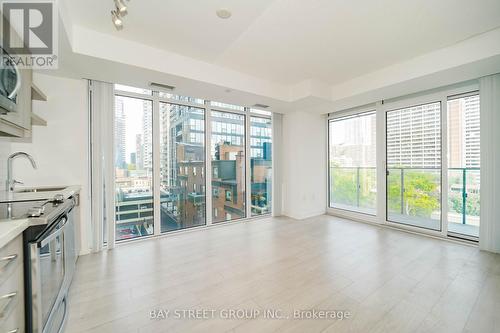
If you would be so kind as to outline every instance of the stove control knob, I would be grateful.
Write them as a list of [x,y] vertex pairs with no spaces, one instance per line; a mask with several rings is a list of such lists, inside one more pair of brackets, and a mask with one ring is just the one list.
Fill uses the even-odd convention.
[[56,194],[53,198],[53,202],[56,203],[60,203],[64,202],[64,196],[61,194]]
[[44,212],[44,206],[37,206],[30,208],[28,211],[28,216],[31,217],[40,217]]

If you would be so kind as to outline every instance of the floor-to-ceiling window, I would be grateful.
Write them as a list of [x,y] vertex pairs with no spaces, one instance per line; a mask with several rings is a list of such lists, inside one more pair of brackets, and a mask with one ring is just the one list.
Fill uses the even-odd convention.
[[448,211],[448,234],[458,236],[463,235],[475,238],[479,237],[480,195],[480,103],[478,93],[452,97],[448,99],[447,105],[448,121]]
[[368,112],[350,116],[329,120],[329,207],[370,214],[374,215],[376,211],[377,176],[376,171],[376,117],[375,112]]
[[160,102],[160,206],[161,232],[183,229],[205,224],[205,191],[206,187],[205,178],[205,109],[196,107]]
[[114,157],[115,171],[115,178],[116,240],[122,240],[152,235],[154,231],[153,178],[153,134],[152,130],[153,122],[152,101],[148,99],[135,98],[116,95],[115,100]]
[[[330,213],[348,216],[343,210],[373,214],[378,218],[366,217],[369,221],[442,237],[451,237],[477,241],[479,237],[480,217],[480,172],[480,99],[477,83],[462,84],[382,101],[361,107],[365,110],[374,110],[370,113],[356,113],[356,108],[328,116],[328,151],[329,193],[328,204]],[[366,143],[373,139],[373,150]],[[365,161],[372,156],[371,164]],[[375,160],[375,147],[377,147],[377,159]]]
[[436,102],[389,111],[386,114],[387,185],[387,220],[393,222],[435,230],[441,230],[441,102]]
[[236,113],[211,110],[211,139],[212,193],[212,220],[214,223],[233,220],[246,217],[246,186],[245,119],[245,115]]
[[120,85],[115,85],[114,139],[115,169],[115,240],[120,241],[146,236],[152,236],[173,231],[231,221],[270,213],[272,205],[272,131],[271,112],[263,110],[151,90]]
[[272,132],[271,119],[263,116],[251,116],[250,119],[250,159],[251,187],[251,212],[252,216],[267,214],[271,213],[271,204],[272,200],[271,196],[272,174]]

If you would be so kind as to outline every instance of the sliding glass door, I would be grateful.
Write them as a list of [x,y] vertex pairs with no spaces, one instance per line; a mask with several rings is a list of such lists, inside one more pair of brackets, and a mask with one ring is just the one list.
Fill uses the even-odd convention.
[[375,111],[352,116],[329,120],[329,180],[330,184],[329,197],[329,207],[374,215],[376,211],[377,178],[376,173],[376,120]]
[[441,102],[437,102],[388,111],[386,115],[386,152],[387,156],[386,181],[386,195],[387,221],[428,229],[440,231],[441,227]]
[[457,236],[479,237],[480,211],[480,110],[479,94],[474,94],[450,98],[447,103],[448,109],[448,182],[448,234]]

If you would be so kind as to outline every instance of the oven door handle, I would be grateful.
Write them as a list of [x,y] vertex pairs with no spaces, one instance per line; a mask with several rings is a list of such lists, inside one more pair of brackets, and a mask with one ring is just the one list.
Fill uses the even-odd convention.
[[67,217],[62,218],[62,220],[64,220],[63,224],[55,231],[42,239],[42,240],[38,242],[38,247],[43,247],[50,243],[53,240],[59,236],[63,233],[65,227],[68,220]]
[[68,316],[67,300],[67,296],[65,296],[62,301],[63,303],[64,301],[64,314],[62,322],[60,327],[58,331],[58,333],[63,333],[66,323]]

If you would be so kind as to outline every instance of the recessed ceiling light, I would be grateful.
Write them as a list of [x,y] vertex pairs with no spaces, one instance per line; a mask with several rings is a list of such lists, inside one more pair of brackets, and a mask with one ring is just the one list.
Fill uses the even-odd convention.
[[232,14],[228,9],[222,8],[218,10],[217,9],[216,13],[218,17],[222,19],[226,19],[230,18]]

